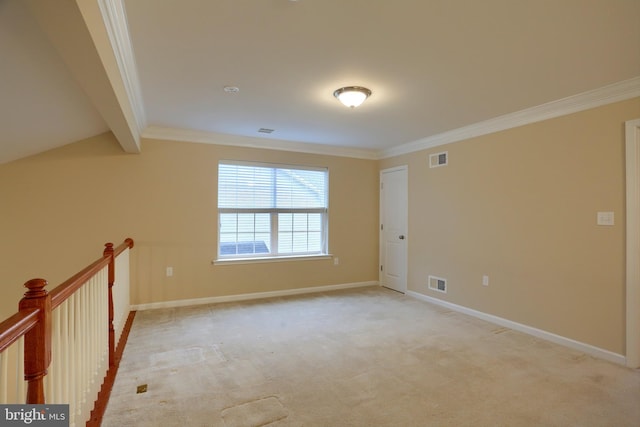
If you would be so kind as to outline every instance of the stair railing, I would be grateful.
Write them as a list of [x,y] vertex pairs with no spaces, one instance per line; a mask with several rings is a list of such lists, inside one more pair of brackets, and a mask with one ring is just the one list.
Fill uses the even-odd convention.
[[[27,291],[19,303],[19,311],[0,324],[0,403],[55,404],[69,404],[70,426],[82,425],[97,418],[91,416],[92,409],[104,410],[110,389],[130,324],[134,317],[130,314],[129,293],[129,251],[134,245],[133,240],[128,238],[116,248],[112,243],[105,244],[103,256],[49,292],[45,289],[47,282],[43,279],[32,279],[25,283]],[[105,384],[110,381],[109,388],[105,391]]]

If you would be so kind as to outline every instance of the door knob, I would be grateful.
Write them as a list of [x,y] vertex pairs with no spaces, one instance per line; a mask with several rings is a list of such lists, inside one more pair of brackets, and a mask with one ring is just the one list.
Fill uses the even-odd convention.
[[404,235],[400,235],[399,238],[400,240],[404,240],[405,238],[405,236]]

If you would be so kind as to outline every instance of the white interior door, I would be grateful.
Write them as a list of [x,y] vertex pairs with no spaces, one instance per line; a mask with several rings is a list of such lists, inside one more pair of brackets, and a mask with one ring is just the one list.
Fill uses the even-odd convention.
[[380,184],[380,279],[381,285],[403,293],[407,291],[407,248],[408,240],[407,235],[408,213],[408,177],[407,165],[381,171]]
[[627,366],[633,368],[640,368],[640,119],[626,121],[626,234],[626,265],[626,349],[625,353]]

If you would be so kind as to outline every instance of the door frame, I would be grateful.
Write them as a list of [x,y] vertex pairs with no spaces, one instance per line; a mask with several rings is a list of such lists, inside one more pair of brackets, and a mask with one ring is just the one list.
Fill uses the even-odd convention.
[[626,189],[626,341],[625,358],[627,367],[640,368],[640,119],[626,121],[625,126]]
[[[383,257],[385,245],[384,237],[384,233],[381,226],[383,218],[383,199],[381,195],[379,199],[379,224],[378,228],[379,234],[379,266],[378,270],[379,276],[379,284],[383,286],[383,273],[380,268],[383,264]],[[382,190],[383,174],[398,171],[405,171],[407,175],[406,185],[407,197],[407,201],[404,209],[406,229],[405,236],[409,234],[408,230],[409,226],[408,219],[409,219],[408,210],[408,165],[402,165],[381,170],[380,169],[379,180],[379,194],[382,195]],[[408,290],[408,236],[405,241],[404,278],[403,290],[405,294]]]

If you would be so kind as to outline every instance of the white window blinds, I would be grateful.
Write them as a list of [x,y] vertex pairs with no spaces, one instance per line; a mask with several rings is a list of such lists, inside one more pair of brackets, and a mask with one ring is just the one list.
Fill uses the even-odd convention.
[[225,208],[249,209],[272,208],[298,208],[303,209],[327,207],[327,170],[296,169],[287,167],[270,167],[220,163],[219,168],[219,185],[218,208]]

